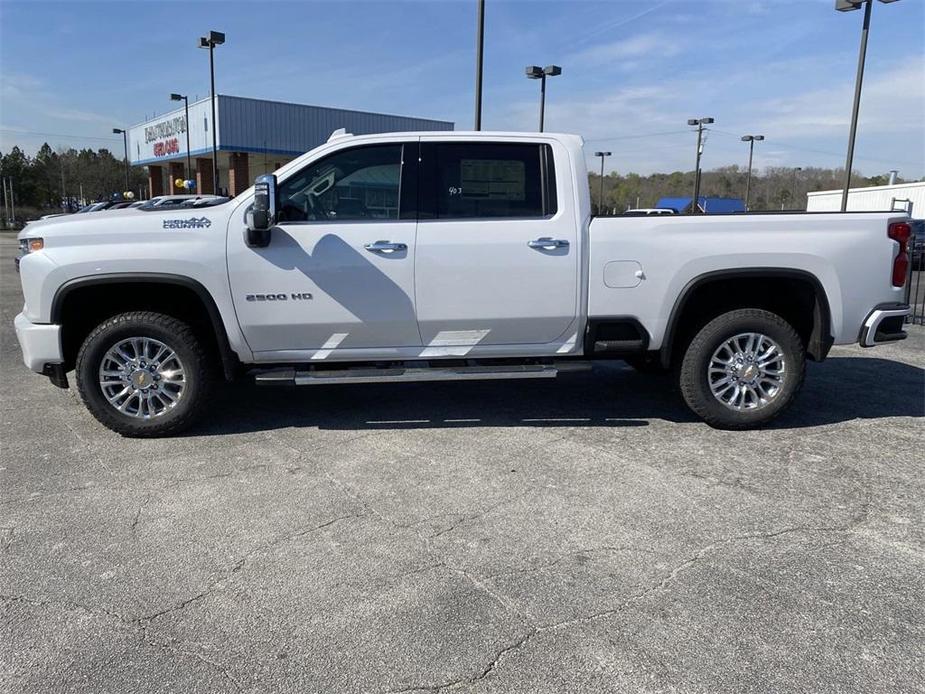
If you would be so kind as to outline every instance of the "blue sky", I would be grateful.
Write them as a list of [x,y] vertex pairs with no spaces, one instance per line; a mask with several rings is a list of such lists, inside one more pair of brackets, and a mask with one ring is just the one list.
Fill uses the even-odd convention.
[[[756,149],[756,166],[841,166],[844,160],[862,12],[835,13],[833,0],[547,0],[487,0],[483,128],[533,130],[537,123],[538,83],[522,76],[525,64],[560,64],[564,73],[548,82],[547,129],[582,134],[589,150],[610,149],[609,168],[643,173],[693,169],[694,140],[685,123],[689,117],[712,116],[717,120],[705,146],[704,168],[746,162],[742,133],[763,133],[768,140]],[[216,51],[218,91],[222,93],[453,120],[458,129],[470,129],[473,119],[475,0],[246,2],[11,2],[0,2],[0,150],[17,144],[31,153],[46,140],[53,145],[122,147],[110,130],[171,109],[171,91],[208,95],[208,53],[196,48],[197,37],[211,29],[225,31],[229,40]],[[925,177],[925,0],[902,0],[891,4],[875,2],[855,166],[868,175],[896,168],[907,178]]]

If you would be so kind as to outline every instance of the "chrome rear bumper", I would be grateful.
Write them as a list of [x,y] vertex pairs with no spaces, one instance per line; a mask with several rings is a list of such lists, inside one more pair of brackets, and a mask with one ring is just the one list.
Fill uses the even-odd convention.
[[905,339],[908,334],[902,329],[906,318],[911,312],[910,305],[897,303],[889,303],[876,306],[866,318],[860,331],[859,342],[863,347],[870,347],[889,342]]

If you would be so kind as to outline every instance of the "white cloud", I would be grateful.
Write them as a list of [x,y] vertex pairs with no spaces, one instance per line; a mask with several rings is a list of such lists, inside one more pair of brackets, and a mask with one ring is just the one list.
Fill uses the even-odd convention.
[[[707,169],[730,164],[743,165],[747,152],[738,136],[750,132],[765,134],[768,140],[756,149],[756,166],[843,166],[853,90],[852,75],[835,87],[795,87],[790,98],[745,99],[737,71],[725,71],[720,79],[704,74],[695,79],[662,80],[654,84],[562,96],[553,94],[547,103],[547,129],[579,133],[589,142],[588,151],[605,148],[615,153],[606,164],[624,172],[690,170],[693,164],[694,138],[685,124],[688,118],[706,114],[717,118],[703,156]],[[863,172],[877,172],[897,167],[910,176],[921,176],[925,170],[925,67],[914,61],[868,74],[864,87],[855,166]],[[524,101],[512,105],[497,119],[508,129],[529,129],[536,126],[536,101]],[[746,65],[740,70],[752,74]]]
[[[869,76],[863,87],[859,125],[866,133],[893,133],[925,129],[925,65],[918,63],[908,63],[874,76]],[[771,99],[755,104],[754,110],[765,114],[766,129],[790,136],[822,136],[845,132],[849,125],[853,95],[853,82],[847,80],[835,87],[816,89],[796,94],[792,97]]]
[[113,116],[63,106],[55,94],[46,87],[42,80],[27,74],[6,74],[0,82],[0,101],[16,105],[20,121],[32,124],[37,116],[53,121],[60,121],[64,123],[71,123],[75,121],[92,124],[111,125]]
[[684,49],[684,44],[681,40],[656,32],[652,32],[589,47],[568,57],[567,63],[571,64],[588,66],[599,65],[609,65],[620,61],[632,59],[659,59],[678,55]]

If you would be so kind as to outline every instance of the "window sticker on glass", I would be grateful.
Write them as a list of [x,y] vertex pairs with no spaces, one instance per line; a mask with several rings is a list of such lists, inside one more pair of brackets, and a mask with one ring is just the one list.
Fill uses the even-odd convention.
[[463,198],[510,200],[525,201],[525,165],[522,160],[463,159],[460,162],[460,193]]

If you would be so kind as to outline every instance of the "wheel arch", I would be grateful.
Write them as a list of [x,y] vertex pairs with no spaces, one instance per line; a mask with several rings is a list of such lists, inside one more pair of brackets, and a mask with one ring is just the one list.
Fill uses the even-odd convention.
[[[186,312],[200,310],[205,319],[203,327],[207,329],[221,361],[223,374],[226,380],[232,380],[236,374],[240,365],[239,359],[231,347],[223,320],[214,299],[204,285],[194,279],[180,275],[147,272],[143,273],[113,273],[74,278],[62,284],[55,293],[51,306],[50,318],[51,322],[62,326],[62,342],[67,363],[68,341],[68,325],[75,326],[68,310],[70,302],[82,296],[95,295],[103,291],[116,291],[119,286],[136,287],[143,285],[168,287],[172,297],[177,298],[179,291],[194,297],[199,306],[185,306]],[[113,310],[107,310],[106,305],[100,306],[93,315],[107,317],[115,311],[143,308],[150,310],[158,310],[158,300],[146,300],[142,306],[136,306],[122,295],[110,304]],[[76,338],[72,333],[70,341]]]
[[[811,292],[810,317],[803,315],[798,330],[804,342],[808,356],[815,361],[821,361],[825,359],[834,341],[832,334],[831,309],[825,289],[818,277],[809,271],[791,268],[767,267],[752,267],[717,270],[703,273],[689,280],[674,302],[659,353],[662,365],[667,368],[672,364],[684,339],[692,328],[727,310],[738,308],[766,308],[777,305],[783,299],[757,287],[757,282],[769,282],[775,288],[786,286],[793,288],[800,287],[803,292]],[[747,287],[742,304],[728,298],[712,310],[708,309],[692,317],[692,310],[697,308],[698,299],[707,295],[710,288],[716,290],[728,286]],[[757,305],[749,306],[743,304],[752,303],[757,299]]]

